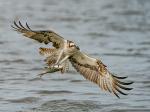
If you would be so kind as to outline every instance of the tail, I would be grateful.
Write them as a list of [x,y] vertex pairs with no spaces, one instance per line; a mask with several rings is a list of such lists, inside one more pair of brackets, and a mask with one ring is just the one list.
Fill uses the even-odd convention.
[[61,72],[62,74],[68,71],[69,69],[69,60],[66,60],[63,64],[62,62],[62,67]]
[[47,56],[51,56],[50,55],[55,53],[57,51],[56,48],[44,48],[40,47],[39,50],[39,54],[40,54],[47,57]]

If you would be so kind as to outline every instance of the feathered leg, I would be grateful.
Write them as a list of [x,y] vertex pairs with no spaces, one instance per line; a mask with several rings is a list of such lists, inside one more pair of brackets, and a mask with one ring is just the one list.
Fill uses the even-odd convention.
[[58,62],[58,65],[60,65],[70,57],[68,55],[66,56],[61,60]]
[[63,54],[64,50],[61,50],[61,51],[55,64],[55,65],[59,65],[58,64]]

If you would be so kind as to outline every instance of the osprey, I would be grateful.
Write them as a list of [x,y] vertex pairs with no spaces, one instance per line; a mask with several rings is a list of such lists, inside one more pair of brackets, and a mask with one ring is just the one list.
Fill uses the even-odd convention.
[[[96,84],[103,90],[107,91],[115,95],[119,98],[120,98],[118,94],[119,93],[123,95],[127,95],[128,94],[122,91],[123,90],[130,90],[133,88],[129,88],[125,86],[132,84],[134,82],[126,82],[120,81],[128,77],[119,77],[115,75],[108,71],[106,67],[101,61],[101,60],[91,57],[84,53],[80,51],[79,47],[73,42],[69,40],[66,40],[62,37],[56,33],[50,30],[46,31],[36,31],[31,29],[27,23],[26,22],[26,27],[22,25],[20,21],[19,20],[18,25],[14,20],[14,25],[12,25],[12,28],[16,31],[21,33],[26,37],[33,39],[41,43],[46,43],[44,44],[52,43],[53,47],[54,48],[39,48],[39,53],[42,55],[46,56],[46,57],[45,61],[48,66],[47,69],[49,70],[45,72],[40,74],[42,76],[43,74],[50,73],[58,71],[60,71],[63,73],[67,71],[69,66],[68,63],[71,62],[72,66],[81,74],[87,79]],[[53,68],[53,69],[51,68],[52,66]]]

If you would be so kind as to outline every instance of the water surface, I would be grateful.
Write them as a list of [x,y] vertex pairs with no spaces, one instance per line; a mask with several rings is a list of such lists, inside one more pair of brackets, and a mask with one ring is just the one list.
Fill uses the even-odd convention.
[[[0,0],[0,76],[0,112],[78,112],[121,112],[150,112],[150,42],[150,0],[79,0],[63,0],[59,1],[53,0]],[[128,96],[121,96],[121,100],[111,95],[100,90],[97,86],[86,80],[73,69],[71,67],[71,72],[62,75],[59,73],[49,74],[41,79],[37,77],[37,74],[41,72],[44,65],[43,58],[38,53],[38,48],[45,45],[41,44],[29,39],[25,38],[11,29],[9,25],[13,24],[13,20],[21,20],[23,23],[28,22],[33,29],[50,29],[55,31],[67,39],[75,41],[78,46],[84,51],[89,54],[100,59],[107,65],[109,70],[121,76],[129,76],[128,80],[136,82],[132,86],[134,89],[130,91]]]

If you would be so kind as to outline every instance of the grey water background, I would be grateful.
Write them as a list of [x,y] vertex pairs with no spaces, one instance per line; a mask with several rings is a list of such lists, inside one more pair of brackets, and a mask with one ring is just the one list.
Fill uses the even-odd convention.
[[[0,0],[0,112],[132,112],[150,112],[150,0]],[[41,79],[36,75],[41,72],[44,66],[43,57],[38,54],[38,48],[42,46],[45,47],[50,47],[26,38],[12,30],[10,26],[14,20],[21,20],[23,23],[28,22],[32,29],[50,29],[56,32],[65,38],[74,41],[81,49],[81,50],[94,57],[101,59],[107,66],[109,70],[121,76],[128,76],[127,80],[136,82],[131,87],[135,88],[131,91],[130,91],[128,96],[121,96],[121,99],[118,99],[114,96],[106,92],[101,91],[99,87],[86,80],[72,68],[69,73],[61,74],[59,72],[52,74],[48,74]]]

